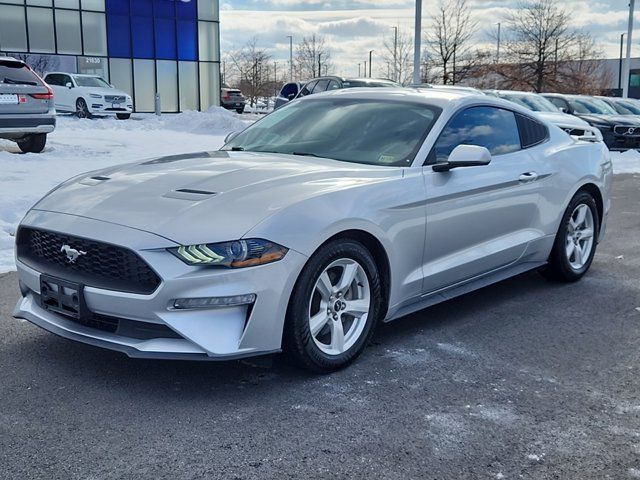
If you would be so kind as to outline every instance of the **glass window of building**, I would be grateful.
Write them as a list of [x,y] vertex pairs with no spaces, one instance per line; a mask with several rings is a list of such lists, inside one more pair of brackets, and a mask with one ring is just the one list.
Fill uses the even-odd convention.
[[135,107],[136,111],[145,112],[151,112],[155,110],[155,65],[153,60],[134,59],[134,87]]
[[79,0],[54,0],[54,3],[56,7],[60,8],[75,9],[79,9]]
[[201,109],[205,110],[212,106],[220,106],[220,75],[219,64],[215,63],[200,62],[200,83],[201,105]]
[[29,40],[29,45],[30,51],[34,52],[55,53],[55,44],[53,18],[53,10],[48,8],[27,7],[27,17]]
[[217,39],[219,38],[218,23],[204,22],[200,21],[198,26],[199,48],[199,59],[202,61],[218,61],[218,50]]
[[7,5],[0,5],[0,50],[7,51],[27,51],[27,41],[25,15],[23,7]]
[[187,110],[197,110],[199,94],[198,89],[198,66],[197,62],[179,62],[179,75],[180,97],[180,108],[182,111]]
[[81,0],[82,4],[81,6],[83,10],[104,11],[105,9],[105,0]]
[[65,54],[82,54],[82,39],[80,27],[80,15],[79,11],[67,10],[56,10],[55,20],[56,24],[57,45],[58,53]]
[[52,0],[26,0],[26,4],[28,5],[37,6],[51,7],[52,5]]
[[82,12],[82,25],[84,44],[84,55],[94,55],[107,56],[106,26],[105,19],[105,14],[101,13],[87,12]]
[[197,0],[198,12],[198,18],[201,20],[218,21],[219,17],[218,15],[219,11],[218,0]]
[[158,91],[160,95],[162,111],[169,112],[175,112],[179,111],[178,98],[178,79],[177,62],[175,61],[159,60],[156,63],[156,68]]
[[124,91],[133,96],[132,63],[130,59],[119,59],[113,58],[109,60],[110,79],[110,83],[114,85],[117,88]]

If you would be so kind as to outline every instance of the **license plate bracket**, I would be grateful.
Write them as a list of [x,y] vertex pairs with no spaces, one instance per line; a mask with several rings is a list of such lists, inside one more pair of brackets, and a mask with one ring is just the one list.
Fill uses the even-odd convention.
[[40,275],[40,304],[43,309],[72,318],[77,320],[82,318],[86,310],[86,305],[84,299],[84,286],[81,284],[46,275]]

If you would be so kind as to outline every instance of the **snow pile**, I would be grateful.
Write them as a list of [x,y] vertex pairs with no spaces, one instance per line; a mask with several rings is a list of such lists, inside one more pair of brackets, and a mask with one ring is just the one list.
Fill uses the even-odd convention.
[[69,178],[84,172],[161,156],[192,152],[215,150],[222,146],[225,136],[230,132],[242,130],[255,120],[251,115],[239,116],[216,106],[205,112],[185,112],[180,114],[157,117],[153,115],[135,115],[131,120],[123,121],[110,118],[88,120],[69,117],[59,117],[57,130],[49,135],[47,146],[43,153],[19,155],[17,144],[0,139],[0,272],[14,270],[13,249],[15,228],[27,210],[40,198],[56,185]]
[[634,150],[630,150],[625,152],[612,152],[611,155],[614,171],[615,174],[634,173],[640,173],[640,153]]

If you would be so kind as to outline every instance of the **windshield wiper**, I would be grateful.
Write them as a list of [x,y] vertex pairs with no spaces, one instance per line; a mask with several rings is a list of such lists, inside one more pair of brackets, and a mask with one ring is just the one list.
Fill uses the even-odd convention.
[[245,150],[244,147],[238,146],[233,146],[232,148],[231,146],[231,151],[243,151]]
[[11,84],[36,86],[39,84],[38,83],[30,81],[13,80],[13,79],[8,78],[4,77],[3,83],[7,84]]

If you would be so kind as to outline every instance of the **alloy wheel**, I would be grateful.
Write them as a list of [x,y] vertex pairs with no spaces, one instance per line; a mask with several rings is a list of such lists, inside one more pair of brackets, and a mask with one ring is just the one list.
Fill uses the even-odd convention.
[[594,244],[594,217],[588,205],[582,203],[576,206],[569,219],[566,237],[566,257],[572,269],[579,270],[585,266],[589,260]]
[[324,353],[328,355],[339,355],[350,349],[359,339],[366,325],[371,303],[370,284],[364,268],[355,260],[347,258],[343,258],[334,261],[323,270],[313,289],[309,303],[309,328],[315,345]]

